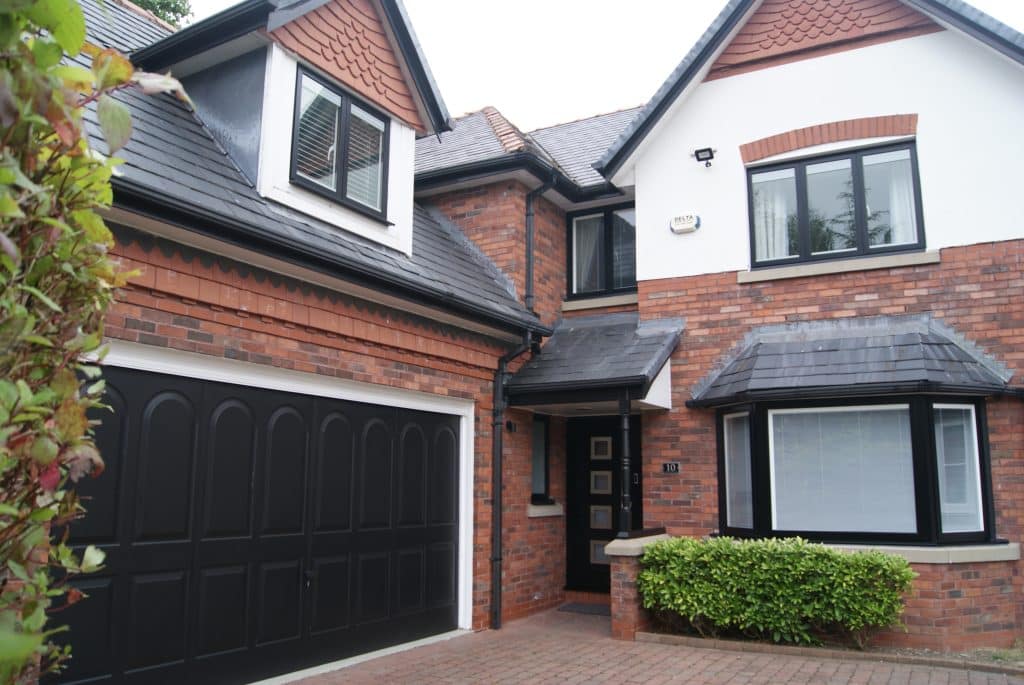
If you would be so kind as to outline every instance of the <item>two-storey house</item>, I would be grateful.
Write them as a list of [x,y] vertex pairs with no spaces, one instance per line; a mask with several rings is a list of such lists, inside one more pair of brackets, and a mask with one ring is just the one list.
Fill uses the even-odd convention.
[[1024,241],[1015,162],[1024,152],[1017,125],[1024,113],[1024,37],[959,0],[732,0],[645,107],[524,133],[491,109],[457,120],[451,132],[417,142],[417,196],[442,208],[510,277],[554,334],[508,381],[508,399],[517,432],[506,456],[506,603],[523,612],[571,592],[611,592],[617,634],[630,635],[641,615],[619,611],[636,595],[622,579],[635,570],[635,538],[664,531],[671,535],[793,536],[851,548],[878,547],[907,556],[919,575],[907,603],[907,632],[884,636],[891,642],[945,648],[1013,643],[1024,627],[1020,554],[1024,417],[1019,378],[1024,357]]

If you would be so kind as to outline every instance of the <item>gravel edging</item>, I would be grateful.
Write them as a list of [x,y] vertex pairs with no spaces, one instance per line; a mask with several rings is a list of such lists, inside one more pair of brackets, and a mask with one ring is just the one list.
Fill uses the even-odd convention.
[[875,661],[996,673],[1018,676],[1024,676],[1024,668],[996,663],[981,663],[963,659],[918,656],[881,652],[872,652],[812,647],[804,647],[732,640],[726,640],[647,632],[636,632],[635,637],[636,641],[708,649],[714,649],[731,651],[846,660]]

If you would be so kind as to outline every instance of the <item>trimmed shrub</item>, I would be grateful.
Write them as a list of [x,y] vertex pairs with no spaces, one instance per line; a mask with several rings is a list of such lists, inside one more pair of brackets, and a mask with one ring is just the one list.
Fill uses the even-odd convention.
[[705,636],[734,635],[777,642],[816,644],[824,636],[838,636],[863,649],[872,633],[885,627],[900,625],[904,594],[909,590],[915,574],[905,559],[875,551],[848,553],[797,539],[734,540],[726,537],[704,540],[677,538],[653,544],[646,549],[637,583],[644,607],[675,624],[680,624]]

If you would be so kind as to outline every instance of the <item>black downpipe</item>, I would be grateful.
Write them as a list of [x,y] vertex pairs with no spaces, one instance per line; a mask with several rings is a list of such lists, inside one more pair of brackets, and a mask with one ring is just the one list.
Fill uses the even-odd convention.
[[491,567],[491,629],[501,629],[502,599],[502,572],[503,550],[502,532],[503,486],[503,465],[502,460],[505,400],[508,363],[531,348],[532,336],[531,332],[527,330],[522,344],[500,358],[494,380],[494,387],[492,433],[492,494]]
[[524,302],[527,310],[534,311],[534,245],[535,241],[534,218],[535,214],[534,203],[535,199],[550,189],[555,185],[556,179],[553,177],[540,186],[528,192],[526,196],[526,235],[525,239],[526,247],[525,290]]

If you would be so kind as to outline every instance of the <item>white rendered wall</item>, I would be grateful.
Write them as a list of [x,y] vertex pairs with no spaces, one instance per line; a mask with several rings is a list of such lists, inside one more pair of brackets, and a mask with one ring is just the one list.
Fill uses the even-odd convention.
[[289,177],[297,62],[292,56],[275,44],[269,47],[264,94],[257,189],[261,195],[338,227],[408,254],[412,252],[413,198],[415,135],[414,130],[395,118],[390,118],[390,128],[387,179],[387,218],[390,226],[363,215],[321,196],[291,184]]
[[[970,39],[950,30],[811,59],[699,84],[676,102],[617,178],[635,174],[637,217],[637,277],[642,280],[749,269],[750,260],[746,173],[738,148],[744,143],[799,128],[839,120],[895,114],[919,113],[917,144],[927,250],[1024,237],[1024,68]],[[688,213],[699,214],[702,226],[692,234],[675,235],[668,228],[671,217]],[[695,148],[717,149],[711,169],[690,157]],[[858,140],[828,147],[855,147]]]

